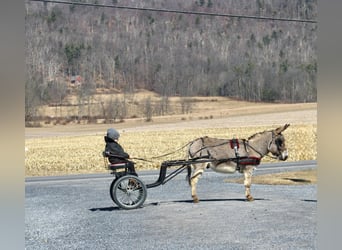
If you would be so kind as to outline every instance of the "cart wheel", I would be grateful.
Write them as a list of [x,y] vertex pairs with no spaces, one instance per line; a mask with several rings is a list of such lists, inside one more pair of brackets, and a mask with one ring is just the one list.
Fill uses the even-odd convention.
[[114,199],[112,189],[113,191],[114,184],[117,180],[123,176],[125,176],[125,174],[123,173],[117,173],[115,176],[115,177],[112,182],[110,186],[109,192],[110,194],[110,196],[114,203],[115,203],[115,200]]
[[114,185],[116,181],[117,179],[118,181],[118,178],[114,178],[114,179],[111,184],[110,187],[109,191],[111,199],[113,200],[114,203],[115,201],[113,196],[113,192],[112,192]]
[[147,190],[145,185],[138,177],[131,175],[127,175],[113,181],[111,185],[110,190],[111,197],[116,204],[120,207],[124,209],[134,209],[139,207],[143,204],[146,199],[147,195]]

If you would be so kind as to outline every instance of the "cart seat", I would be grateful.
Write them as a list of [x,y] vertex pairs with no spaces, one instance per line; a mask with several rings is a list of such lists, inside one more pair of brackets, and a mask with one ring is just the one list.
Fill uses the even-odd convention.
[[108,164],[108,169],[112,170],[116,170],[126,168],[127,166],[125,162],[121,162],[123,163],[112,163]]

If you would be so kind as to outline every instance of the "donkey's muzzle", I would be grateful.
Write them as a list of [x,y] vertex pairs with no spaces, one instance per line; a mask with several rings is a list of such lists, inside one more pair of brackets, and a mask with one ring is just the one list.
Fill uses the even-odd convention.
[[281,153],[278,157],[279,160],[283,160],[283,161],[287,160],[288,156],[288,153],[286,149],[285,151],[281,152]]

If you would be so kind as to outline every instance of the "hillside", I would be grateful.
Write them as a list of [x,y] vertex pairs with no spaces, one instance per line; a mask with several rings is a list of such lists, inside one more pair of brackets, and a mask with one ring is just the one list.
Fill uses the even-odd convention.
[[[122,98],[114,95],[119,94],[132,95],[138,89],[151,91],[167,99],[173,96],[222,96],[254,102],[315,102],[317,98],[316,87],[317,61],[316,49],[317,27],[316,23],[275,21],[186,14],[127,10],[99,7],[92,7],[27,1],[25,29],[26,35],[26,50],[27,80],[25,84],[25,108],[26,120],[31,120],[40,115],[41,105],[67,106],[71,95],[77,96],[77,105],[81,107],[97,98],[96,93],[100,91],[114,94],[102,103],[105,107],[116,101],[123,103]],[[110,5],[119,5],[212,13],[226,13],[253,16],[260,16],[308,20],[317,20],[317,0],[288,1],[276,0],[224,0],[164,1],[102,0],[95,3]],[[78,110],[78,117],[89,116],[89,112]],[[126,113],[125,117],[134,117],[135,113]],[[94,1],[81,0],[82,3]]]

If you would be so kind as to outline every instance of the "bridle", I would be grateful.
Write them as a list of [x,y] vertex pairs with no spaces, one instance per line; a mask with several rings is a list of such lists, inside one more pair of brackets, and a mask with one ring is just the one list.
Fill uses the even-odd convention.
[[[268,144],[267,151],[268,151],[265,155],[263,154],[248,143],[248,139],[246,142],[246,145],[260,155],[261,158],[265,156],[270,158],[273,159],[278,159],[279,155],[275,156],[267,154],[270,152],[270,149],[276,137],[276,133],[275,135],[274,131],[268,131],[272,133],[272,137]],[[278,151],[280,152],[279,147],[279,146],[275,141]]]

